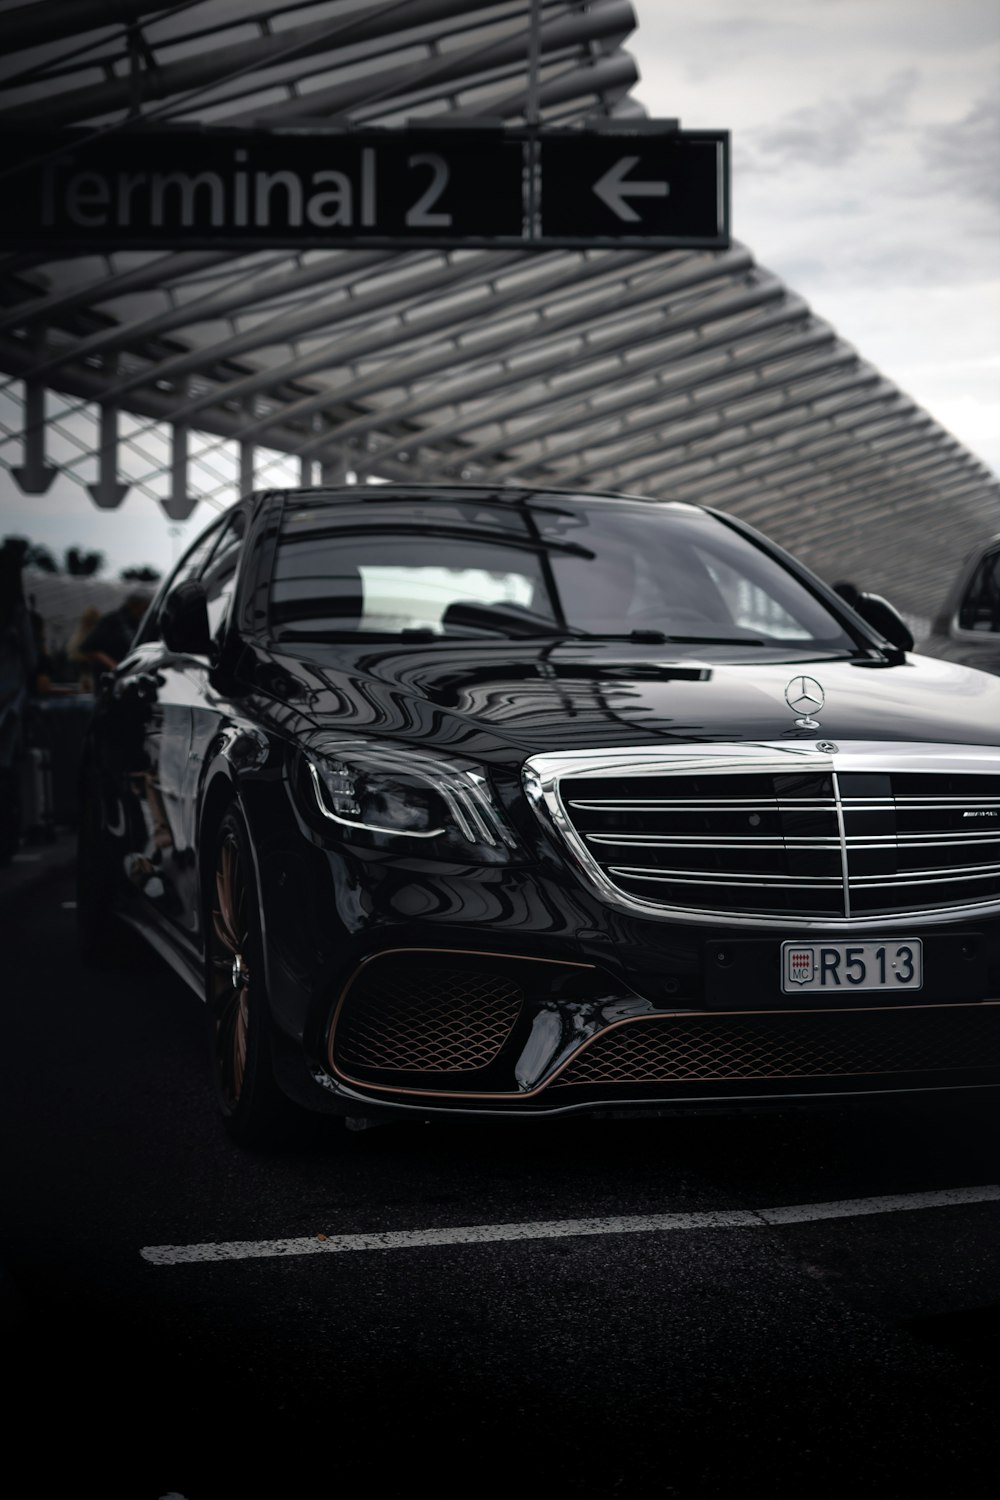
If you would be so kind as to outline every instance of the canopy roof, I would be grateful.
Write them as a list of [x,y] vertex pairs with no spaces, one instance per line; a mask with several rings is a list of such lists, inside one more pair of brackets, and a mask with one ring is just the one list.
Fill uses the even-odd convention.
[[[992,473],[850,347],[738,242],[729,251],[389,251],[123,252],[55,259],[21,254],[0,256],[0,367],[24,415],[0,450],[6,468],[17,466],[19,437],[43,422],[42,388],[102,407],[105,469],[97,503],[116,504],[116,411],[172,428],[167,516],[184,517],[199,497],[226,504],[236,492],[227,482],[189,493],[188,431],[240,443],[242,483],[253,484],[255,445],[301,456],[308,481],[315,461],[327,477],[470,478],[614,489],[717,506],[753,522],[830,579],[846,576],[885,593],[917,619],[931,615],[964,552],[998,527],[1000,485]],[[629,94],[638,72],[623,44],[637,24],[629,0],[539,0],[537,93],[529,100],[532,0],[115,0],[36,0],[0,11],[1,121],[127,131],[134,120],[279,126],[328,120],[380,126],[485,116],[522,126],[533,101],[544,124],[643,114]]]

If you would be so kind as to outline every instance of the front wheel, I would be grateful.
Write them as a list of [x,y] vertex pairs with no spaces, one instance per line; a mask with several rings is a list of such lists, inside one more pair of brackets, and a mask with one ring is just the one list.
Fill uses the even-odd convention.
[[206,981],[211,1062],[218,1101],[229,1133],[241,1145],[263,1148],[288,1144],[303,1134],[310,1117],[283,1094],[274,1077],[271,1021],[265,987],[259,903],[247,829],[240,814],[232,807],[224,816],[216,834],[206,906],[207,938]]

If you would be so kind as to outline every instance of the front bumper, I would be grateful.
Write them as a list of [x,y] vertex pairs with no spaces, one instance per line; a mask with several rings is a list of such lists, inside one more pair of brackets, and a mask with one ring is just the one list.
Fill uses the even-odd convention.
[[612,976],[599,967],[481,953],[408,950],[387,951],[359,967],[338,998],[327,1039],[326,1067],[331,1078],[357,1096],[415,1106],[541,1113],[615,1105],[882,1092],[1000,1083],[1000,1002],[863,1003],[832,1008],[828,1003],[767,1005],[749,995],[738,1009],[657,1006],[640,994],[616,992]]
[[[768,887],[768,914],[754,916],[747,872],[731,876],[740,899],[726,907],[727,855],[712,880],[712,905],[689,912],[668,904],[701,889],[681,880],[660,906],[617,888],[609,893],[550,807],[525,797],[519,777],[498,773],[497,785],[518,844],[505,864],[462,864],[384,840],[341,842],[292,779],[272,785],[266,814],[254,819],[279,1078],[288,1093],[311,1107],[356,1114],[394,1110],[532,1116],[572,1111],[832,1097],[1000,1086],[1000,894],[974,879],[956,892],[946,885],[935,910],[915,906],[937,882],[910,889],[901,875],[897,892],[883,869],[894,837],[883,781],[848,783],[848,776],[882,776],[901,759],[900,747],[862,746],[854,769],[843,746],[838,796],[812,784],[833,771],[814,746],[755,747],[775,775],[769,756],[806,755],[808,774],[769,798],[736,799],[749,828],[758,804],[767,847],[788,838],[790,869]],[[781,992],[781,943],[855,943],[923,943],[923,984],[918,993],[869,992],[834,1001]],[[870,874],[851,884],[822,877],[818,907],[808,916],[779,915],[774,892],[809,879],[816,848],[843,873],[847,855]],[[922,746],[891,790],[902,806],[926,812],[922,776],[942,771],[941,756]],[[948,862],[953,847],[983,842],[956,829],[948,790],[944,832],[925,836]],[[740,841],[710,820],[696,841],[702,863],[717,837],[725,849]],[[701,781],[683,791],[683,817],[705,817]],[[977,750],[955,767],[953,747],[947,749],[948,775],[981,776]],[[579,804],[618,802],[599,777]],[[975,780],[973,810],[994,785]],[[770,801],[787,823],[769,831]],[[685,848],[692,835],[683,830],[674,843]],[[621,752],[632,774],[636,752]]]
[[[337,852],[298,848],[264,862],[271,995],[282,1043],[278,1073],[287,1090],[306,1104],[353,1115],[388,1111],[528,1115],[741,1101],[754,1102],[1000,1086],[1000,921],[892,925],[891,937],[920,936],[924,946],[924,988],[904,1002],[870,993],[841,1004],[780,993],[781,941],[803,939],[798,930],[709,929],[615,912],[552,865],[485,870],[369,865],[360,873]],[[853,939],[843,925],[825,934],[832,941]],[[331,912],[348,913],[348,922],[331,923]]]

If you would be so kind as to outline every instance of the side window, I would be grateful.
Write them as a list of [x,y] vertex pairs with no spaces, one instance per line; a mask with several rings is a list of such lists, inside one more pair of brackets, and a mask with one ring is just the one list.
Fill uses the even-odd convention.
[[246,527],[246,512],[240,509],[228,521],[201,575],[206,591],[210,634],[213,640],[218,640],[226,620],[235,584],[236,574]]
[[962,601],[959,612],[959,625],[962,630],[1000,634],[1000,549],[986,555],[982,560]]
[[215,522],[206,533],[199,537],[182,559],[161,590],[156,605],[147,618],[140,636],[135,640],[136,644],[160,639],[160,612],[167,596],[180,584],[198,576],[205,562],[219,538],[219,524]]

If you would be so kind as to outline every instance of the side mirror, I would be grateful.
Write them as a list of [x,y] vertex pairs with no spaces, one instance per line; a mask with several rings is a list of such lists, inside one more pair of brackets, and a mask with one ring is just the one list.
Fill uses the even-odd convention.
[[181,584],[169,594],[163,605],[161,613],[161,629],[163,641],[168,650],[176,654],[206,656],[210,654],[211,648],[206,593],[202,584],[194,579]]
[[903,652],[913,651],[915,643],[912,633],[900,614],[891,603],[881,596],[855,590],[849,585],[838,585],[834,588],[856,612],[885,639]]

